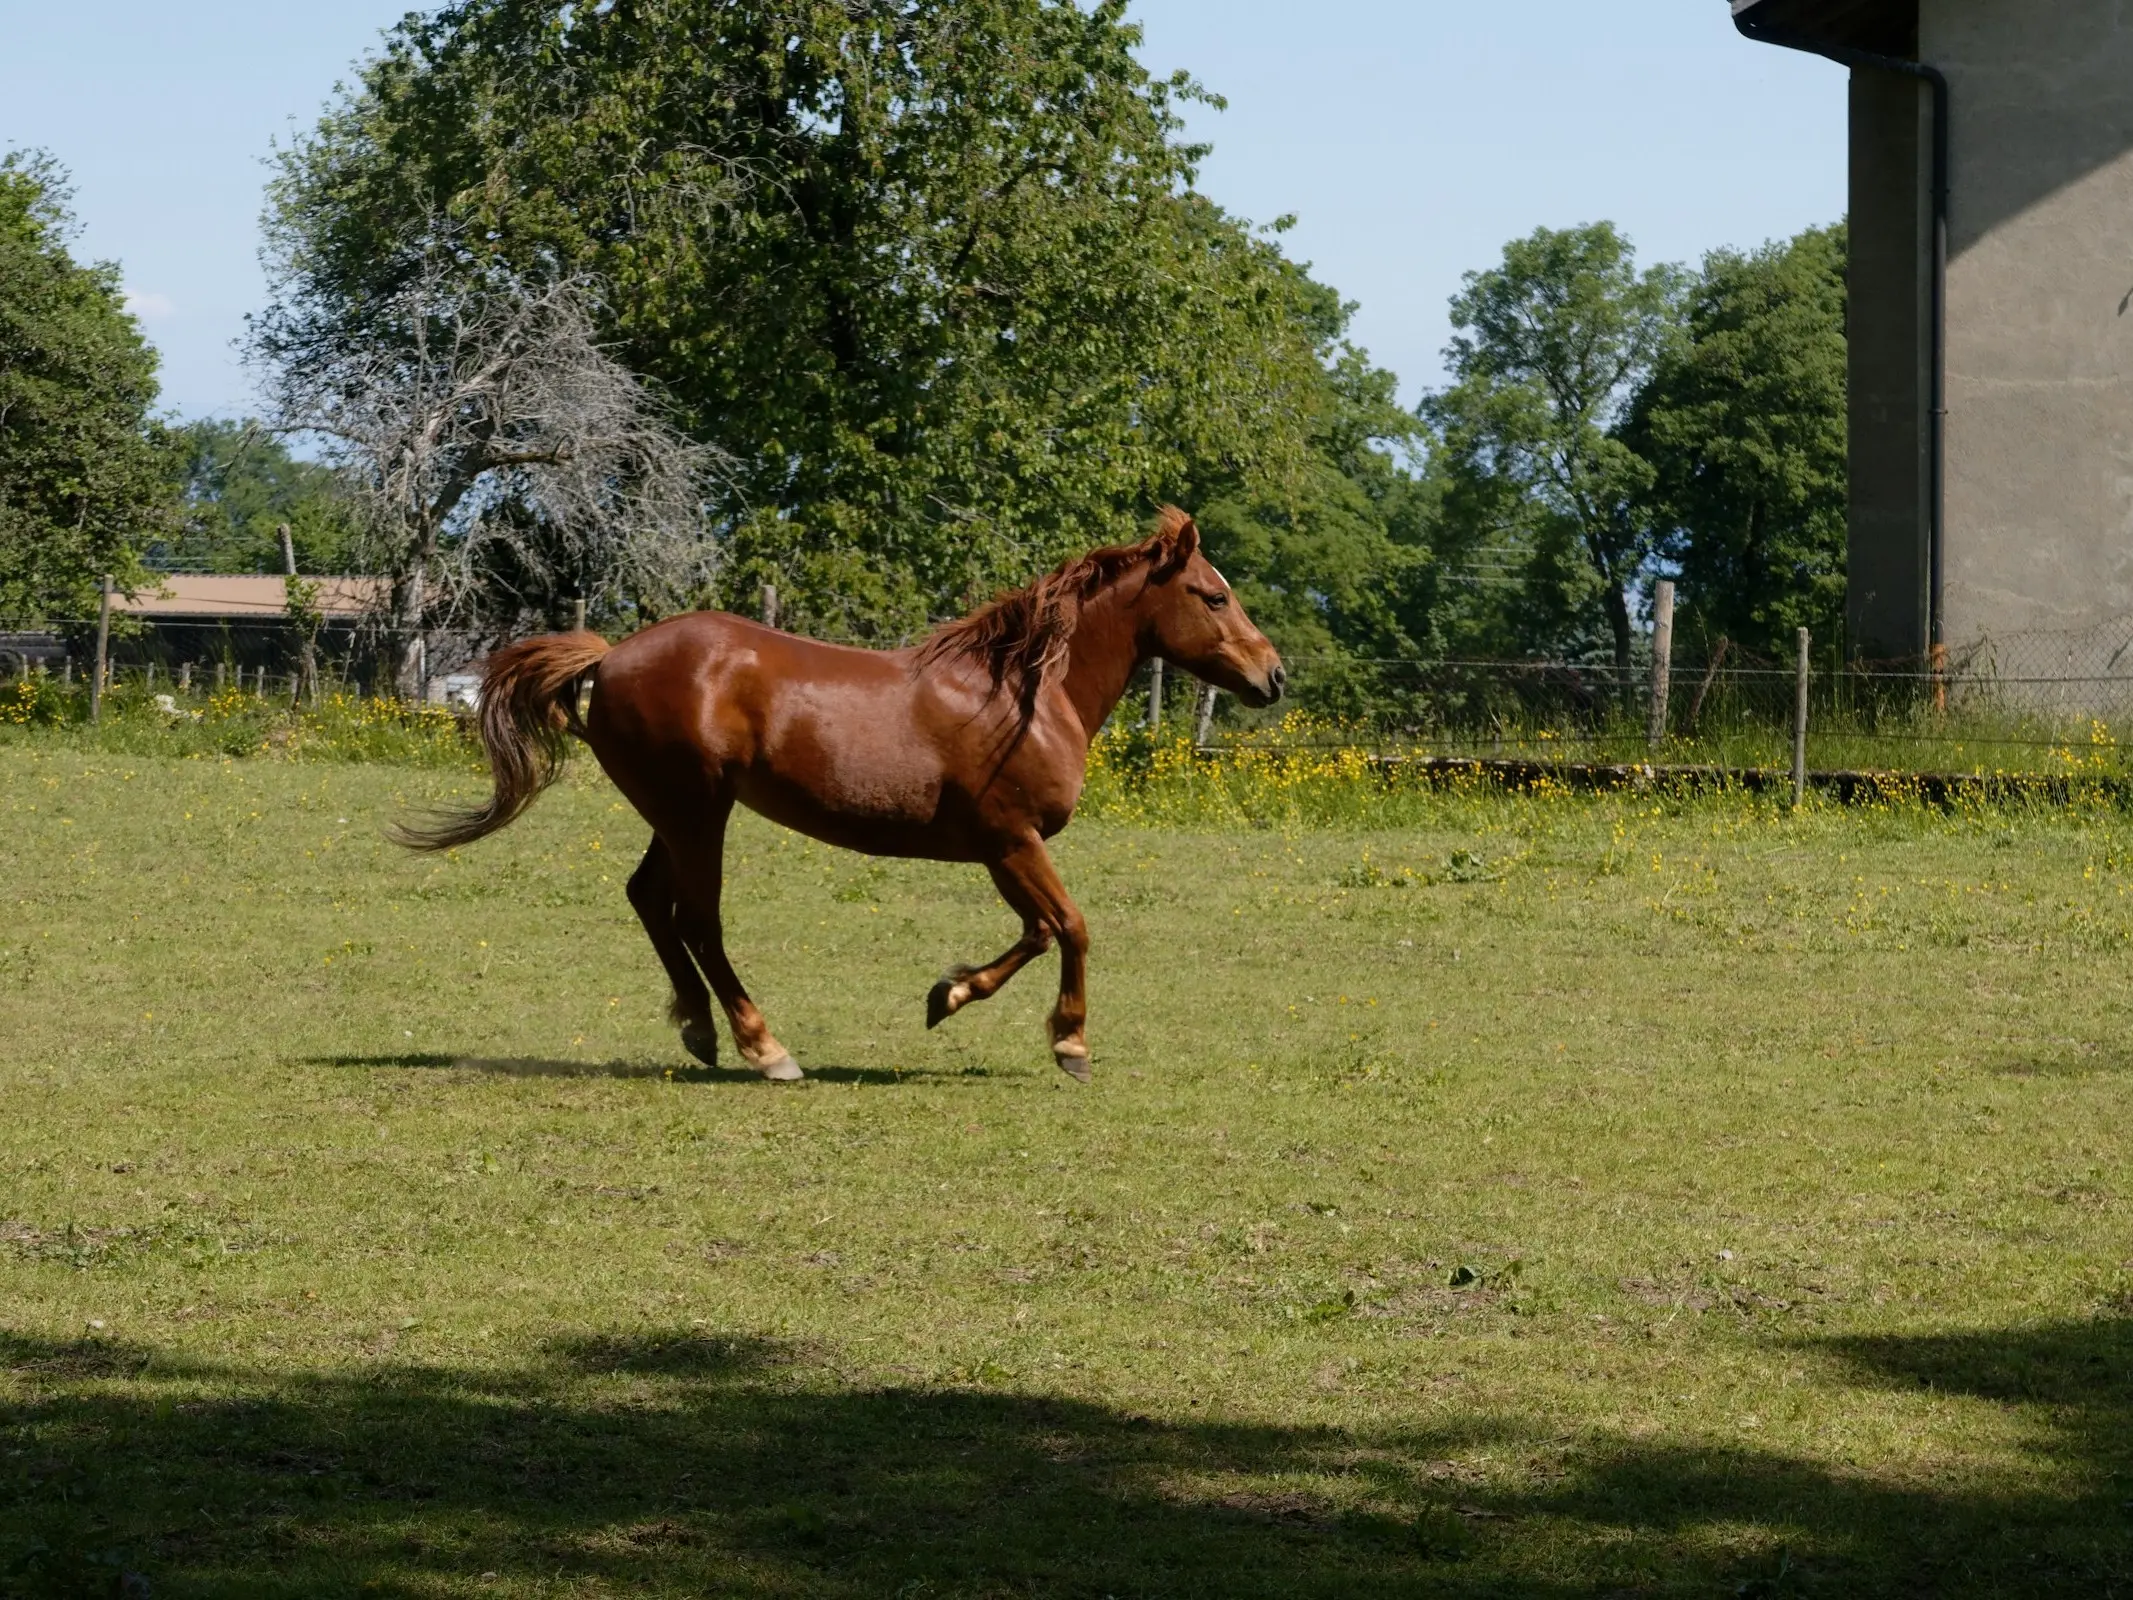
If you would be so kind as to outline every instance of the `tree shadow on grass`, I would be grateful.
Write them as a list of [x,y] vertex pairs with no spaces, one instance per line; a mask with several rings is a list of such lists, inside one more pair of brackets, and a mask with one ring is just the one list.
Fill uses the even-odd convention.
[[12,1398],[0,1407],[0,1592],[115,1594],[124,1572],[142,1573],[156,1595],[294,1596],[487,1592],[821,1595],[1567,1596],[1572,1595],[2107,1595],[2129,1580],[2129,1323],[2110,1320],[1959,1336],[1841,1340],[1824,1346],[1851,1382],[1937,1389],[2020,1410],[2037,1429],[2038,1473],[1994,1480],[1889,1483],[1764,1451],[1589,1436],[1548,1475],[1486,1476],[1472,1465],[1542,1443],[1490,1418],[1384,1432],[1155,1420],[1078,1400],[968,1388],[852,1387],[811,1347],[692,1331],[558,1340],[527,1366],[494,1370],[402,1365],[291,1376],[195,1363],[119,1342],[57,1343],[0,1335]]
[[[344,1068],[450,1070],[523,1078],[657,1080],[696,1084],[763,1084],[761,1075],[747,1068],[616,1059],[607,1061],[530,1057],[483,1057],[411,1052],[373,1055],[335,1055],[304,1058],[305,1064]],[[955,1076],[925,1069],[807,1067],[807,1081],[844,1084],[893,1085],[932,1077]]]

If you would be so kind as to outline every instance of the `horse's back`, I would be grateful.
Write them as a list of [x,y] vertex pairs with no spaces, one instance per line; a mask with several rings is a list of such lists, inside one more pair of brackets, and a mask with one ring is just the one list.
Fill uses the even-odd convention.
[[943,711],[940,683],[921,678],[909,651],[871,651],[802,638],[727,613],[703,612],[670,619],[625,640],[601,662],[588,721],[588,738],[603,766],[656,828],[682,827],[721,793],[806,834],[855,848],[887,853],[959,857],[976,852],[956,776],[955,729],[969,720]]

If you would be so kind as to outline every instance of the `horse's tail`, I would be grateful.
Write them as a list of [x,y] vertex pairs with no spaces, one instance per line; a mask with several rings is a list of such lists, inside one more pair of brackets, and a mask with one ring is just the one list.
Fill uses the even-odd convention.
[[535,637],[500,649],[489,657],[483,673],[479,702],[479,727],[494,779],[494,792],[486,804],[466,810],[440,813],[420,823],[393,825],[391,837],[413,850],[438,851],[469,843],[498,831],[516,819],[559,774],[567,752],[565,733],[585,734],[576,709],[580,686],[611,646],[598,634],[583,631]]

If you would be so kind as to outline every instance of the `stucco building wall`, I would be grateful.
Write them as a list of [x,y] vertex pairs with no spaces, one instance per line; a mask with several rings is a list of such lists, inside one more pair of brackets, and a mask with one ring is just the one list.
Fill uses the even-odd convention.
[[2133,5],[2108,0],[1923,0],[1918,17],[1918,57],[1942,69],[1951,84],[1951,196],[1947,298],[1947,443],[1943,637],[1957,649],[1986,636],[2095,629],[2133,615]]
[[1920,61],[1944,73],[1950,89],[1951,192],[1945,315],[1946,390],[1942,637],[1956,653],[1991,640],[2001,672],[2127,672],[2133,653],[2133,0],[1730,0],[1735,23],[1750,39],[1827,54],[1850,64],[1850,512],[1847,646],[1857,656],[1917,657],[1931,640],[1932,95],[1924,83],[1871,57]]

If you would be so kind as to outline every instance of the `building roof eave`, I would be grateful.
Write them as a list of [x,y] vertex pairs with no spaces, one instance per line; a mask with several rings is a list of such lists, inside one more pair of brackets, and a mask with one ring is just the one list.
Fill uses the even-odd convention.
[[[115,613],[144,617],[285,620],[289,617],[286,581],[282,576],[243,574],[163,574],[131,596],[114,594],[112,608]],[[390,580],[374,576],[322,576],[305,580],[316,586],[316,609],[326,618],[340,622],[381,610],[390,593]]]
[[1821,49],[1831,47],[1860,50],[1901,57],[1915,54],[1918,0],[1731,0],[1731,16],[1737,30],[1751,39],[1798,48]]

